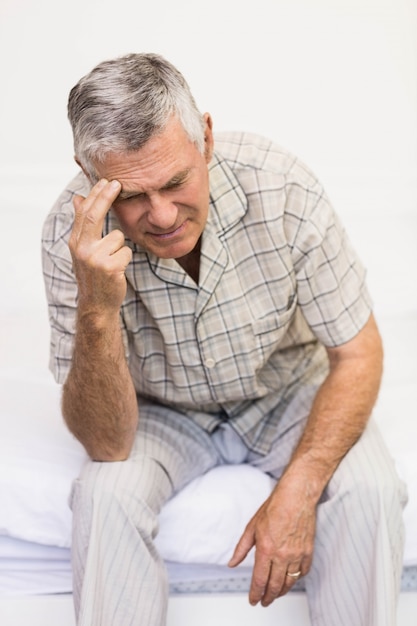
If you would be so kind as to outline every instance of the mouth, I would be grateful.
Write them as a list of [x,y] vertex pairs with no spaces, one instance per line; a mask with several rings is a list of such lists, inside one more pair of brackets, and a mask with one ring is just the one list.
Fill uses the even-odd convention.
[[169,240],[174,238],[182,234],[186,227],[186,221],[184,221],[179,227],[169,232],[163,233],[159,233],[149,232],[149,235],[153,238],[160,241],[163,240]]

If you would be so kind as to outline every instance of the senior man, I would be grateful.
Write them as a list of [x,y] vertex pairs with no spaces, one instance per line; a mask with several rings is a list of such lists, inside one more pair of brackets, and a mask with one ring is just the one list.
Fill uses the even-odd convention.
[[68,109],[74,137],[75,159],[82,170],[63,192],[46,220],[43,235],[44,271],[51,322],[51,368],[63,388],[62,409],[67,425],[91,457],[74,485],[72,494],[74,597],[79,626],[161,626],[165,623],[168,592],[165,568],[154,544],[162,504],[195,477],[222,463],[250,463],[278,480],[270,496],[248,523],[228,565],[236,567],[253,547],[255,558],[249,602],[266,606],[290,590],[297,579],[304,575],[312,624],[319,626],[394,626],[402,561],[404,488],[370,415],[377,397],[382,368],[382,347],[365,282],[365,272],[319,182],[304,164],[268,139],[241,132],[214,134],[211,115],[200,113],[182,75],[166,59],[154,54],[132,54],[99,64],[71,90]]

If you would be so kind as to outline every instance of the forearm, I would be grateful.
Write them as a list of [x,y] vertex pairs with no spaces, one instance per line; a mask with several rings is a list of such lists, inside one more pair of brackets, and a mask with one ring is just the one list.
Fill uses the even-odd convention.
[[318,391],[302,437],[283,476],[284,480],[308,483],[308,494],[314,501],[318,501],[325,487],[342,459],[363,433],[377,397],[382,373],[382,344],[372,316],[358,340],[351,343],[352,349],[339,352],[335,349],[328,351],[330,360],[330,372]]
[[76,333],[76,337],[71,369],[63,389],[62,407],[65,420],[70,430],[84,446],[92,459],[103,461],[124,460],[129,455],[137,427],[138,411],[136,394],[125,357],[118,314],[108,319],[98,319],[79,311]]

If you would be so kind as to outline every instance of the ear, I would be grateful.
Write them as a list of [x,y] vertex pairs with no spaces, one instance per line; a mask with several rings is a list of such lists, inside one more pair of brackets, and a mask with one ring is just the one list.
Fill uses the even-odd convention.
[[209,163],[211,159],[213,152],[214,145],[213,130],[213,122],[211,117],[209,113],[205,113],[203,117],[205,123],[204,138],[205,145],[204,150],[204,155],[207,163]]

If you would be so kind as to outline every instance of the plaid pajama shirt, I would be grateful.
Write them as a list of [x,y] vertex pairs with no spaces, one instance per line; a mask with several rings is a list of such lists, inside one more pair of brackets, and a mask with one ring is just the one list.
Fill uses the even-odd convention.
[[[175,260],[157,258],[132,243],[133,259],[126,271],[128,287],[120,317],[130,370],[139,395],[182,411],[209,432],[227,418],[251,450],[262,454],[268,453],[272,436],[279,427],[279,415],[305,386],[318,386],[327,371],[327,362],[323,346],[335,346],[346,342],[358,333],[370,316],[371,306],[365,283],[365,272],[317,179],[299,160],[264,138],[242,133],[224,133],[216,136],[214,156],[210,165],[210,207],[208,220],[202,238],[200,280],[197,286]],[[73,219],[72,197],[75,193],[88,194],[89,183],[81,172],[61,195],[45,222],[43,237],[44,271],[52,333],[51,344],[51,368],[59,382],[64,381],[70,367],[75,327],[77,291],[68,245]],[[119,226],[111,211],[107,217],[103,235]]]

